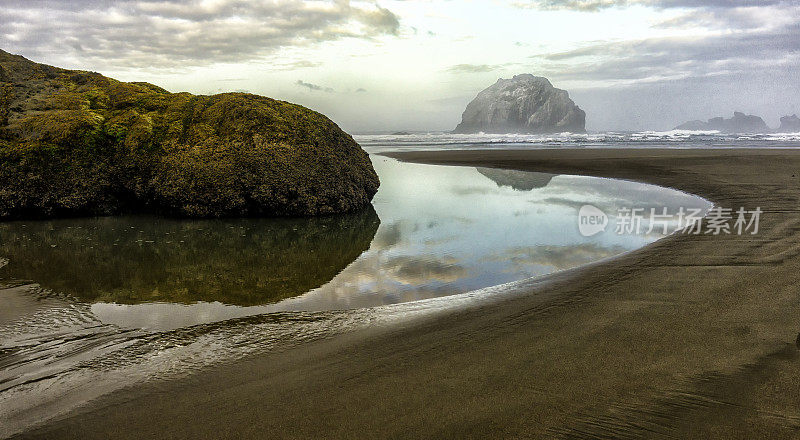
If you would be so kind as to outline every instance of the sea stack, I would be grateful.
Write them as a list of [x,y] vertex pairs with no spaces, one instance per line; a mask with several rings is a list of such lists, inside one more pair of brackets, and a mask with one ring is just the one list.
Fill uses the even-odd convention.
[[800,119],[796,114],[792,114],[794,115],[781,117],[780,120],[781,124],[777,132],[784,133],[796,133],[800,132]]
[[510,79],[499,79],[496,83],[480,92],[468,105],[462,115],[462,121],[455,129],[454,133],[555,133],[566,132],[581,133],[585,132],[585,113],[570,99],[567,91],[555,88],[547,78],[526,74],[519,74]]
[[737,111],[732,118],[728,119],[721,117],[717,117],[710,119],[706,122],[699,120],[690,121],[675,127],[675,130],[708,131],[718,131],[722,133],[766,133],[771,131],[762,118],[754,115],[747,115]]
[[126,83],[91,72],[63,69],[33,62],[0,50],[0,219],[99,215],[150,212],[189,217],[322,215],[352,211],[367,207],[380,184],[367,153],[346,133],[324,115],[295,104],[246,93],[229,93],[207,96],[171,92],[145,82]]

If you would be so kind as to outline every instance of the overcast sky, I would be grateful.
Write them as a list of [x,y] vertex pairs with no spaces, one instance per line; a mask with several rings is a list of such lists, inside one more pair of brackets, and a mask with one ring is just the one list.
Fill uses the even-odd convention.
[[3,0],[0,10],[0,48],[44,63],[99,72],[123,80],[152,82],[173,91],[200,93],[247,91],[299,103],[322,112],[351,132],[410,130],[452,130],[466,105],[482,88],[521,72],[547,76],[556,87],[565,89],[586,112],[588,130],[664,130],[690,119],[706,119],[738,110],[763,116],[769,125],[777,126],[779,116],[800,112],[800,1],[670,0],[420,0],[367,2],[273,0]]

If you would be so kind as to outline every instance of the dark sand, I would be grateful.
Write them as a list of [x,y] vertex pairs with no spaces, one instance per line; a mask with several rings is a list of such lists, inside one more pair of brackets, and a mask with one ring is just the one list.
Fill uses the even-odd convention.
[[800,358],[796,344],[800,320],[800,150],[650,150],[467,151],[395,154],[403,160],[495,167],[631,179],[677,188],[706,198],[724,207],[764,208],[759,236],[672,236],[631,254],[558,277],[541,289],[368,335],[358,334],[241,362],[181,380],[114,393],[27,436],[46,439],[241,438],[599,438],[800,438]]

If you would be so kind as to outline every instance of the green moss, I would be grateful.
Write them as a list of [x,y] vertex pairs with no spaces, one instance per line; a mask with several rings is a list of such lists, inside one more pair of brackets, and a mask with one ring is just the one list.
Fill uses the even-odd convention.
[[19,121],[20,133],[20,138],[26,141],[33,140],[52,145],[71,146],[83,146],[95,142],[97,137],[101,135],[101,127],[104,120],[103,115],[87,110],[55,110],[24,117]]
[[0,128],[6,126],[8,123],[9,117],[11,110],[11,104],[15,95],[13,84],[0,81]]
[[323,115],[300,106],[242,92],[199,97],[186,93],[173,94],[148,83],[123,83],[95,73],[65,70],[37,64],[0,51],[0,68],[5,82],[0,83],[0,194],[0,217],[79,215],[150,211],[193,217],[299,215],[327,214],[356,210],[368,204],[380,184],[367,155],[350,136]]

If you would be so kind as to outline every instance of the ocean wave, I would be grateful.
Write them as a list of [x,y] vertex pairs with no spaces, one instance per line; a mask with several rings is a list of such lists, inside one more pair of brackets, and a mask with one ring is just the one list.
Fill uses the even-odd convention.
[[372,134],[354,135],[355,140],[370,151],[378,151],[416,149],[432,147],[441,148],[482,148],[551,147],[600,148],[646,147],[686,148],[777,147],[800,147],[800,133],[729,134],[712,131],[669,130],[663,131],[577,133],[537,134],[490,134],[486,133],[468,134],[458,134],[446,132],[424,132],[404,134]]

